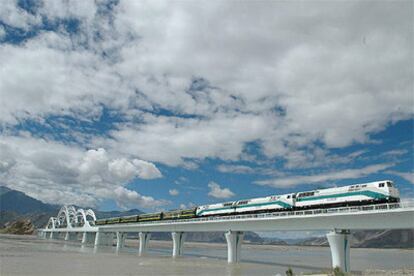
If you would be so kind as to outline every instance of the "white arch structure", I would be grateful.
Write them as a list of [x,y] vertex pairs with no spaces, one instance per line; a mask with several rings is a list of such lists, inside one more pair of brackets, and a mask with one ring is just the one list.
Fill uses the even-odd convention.
[[85,210],[81,208],[77,209],[73,206],[68,206],[64,205],[59,211],[57,217],[51,217],[48,222],[46,229],[58,229],[66,228],[70,229],[85,228],[89,228],[93,226],[96,219],[96,215],[92,209]]

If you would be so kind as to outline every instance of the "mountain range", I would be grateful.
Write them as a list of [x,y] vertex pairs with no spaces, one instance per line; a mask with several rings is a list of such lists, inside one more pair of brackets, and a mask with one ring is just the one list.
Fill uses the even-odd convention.
[[[49,217],[56,216],[60,208],[59,205],[48,204],[27,195],[22,192],[10,189],[0,185],[0,229],[17,221],[28,220],[37,228],[43,227],[47,224]],[[393,248],[414,248],[414,229],[406,230],[383,230],[353,231],[351,241],[352,247]],[[314,246],[327,246],[328,244],[326,237],[314,237],[295,240],[297,241],[263,238],[253,232],[245,232],[245,242],[261,244],[293,245]],[[187,238],[188,241],[214,242],[225,242],[223,233],[213,232],[205,233],[188,233]],[[95,211],[97,218],[104,218],[139,214],[144,212],[136,209],[125,211],[111,211],[107,212],[99,211]],[[171,240],[170,233],[153,233],[152,238],[160,240]]]

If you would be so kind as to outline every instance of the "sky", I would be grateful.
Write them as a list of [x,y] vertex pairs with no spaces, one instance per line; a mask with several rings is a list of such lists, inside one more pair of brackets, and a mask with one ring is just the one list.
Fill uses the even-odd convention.
[[395,182],[405,200],[414,199],[413,137],[414,133],[413,1],[153,1],[67,1],[63,0],[33,1],[2,0],[0,4],[0,184],[22,192],[48,203],[71,204],[105,210],[137,208],[148,212],[190,207],[205,204],[389,179]]

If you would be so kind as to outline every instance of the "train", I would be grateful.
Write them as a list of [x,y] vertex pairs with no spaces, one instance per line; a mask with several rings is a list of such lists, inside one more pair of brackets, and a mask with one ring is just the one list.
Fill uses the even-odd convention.
[[213,216],[224,216],[240,214],[248,214],[270,212],[290,211],[340,207],[387,203],[398,203],[400,200],[399,192],[392,181],[388,180],[379,181],[332,188],[325,188],[308,191],[278,195],[249,199],[204,205],[188,209],[144,214],[122,217],[103,219],[99,219],[95,221],[95,225],[103,225],[154,221],[186,219]]

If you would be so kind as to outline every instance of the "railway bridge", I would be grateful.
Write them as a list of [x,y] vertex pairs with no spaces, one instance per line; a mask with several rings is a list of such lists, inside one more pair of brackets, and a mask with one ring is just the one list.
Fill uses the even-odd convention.
[[94,222],[96,218],[92,210],[77,209],[72,206],[63,206],[57,217],[51,217],[45,229],[39,229],[39,235],[44,238],[56,239],[63,235],[65,240],[78,240],[78,234],[82,234],[82,244],[89,243],[96,247],[103,246],[112,246],[115,237],[117,249],[123,247],[128,233],[139,233],[139,255],[146,254],[152,232],[171,232],[173,243],[173,258],[182,255],[186,232],[223,232],[227,241],[228,255],[228,263],[235,263],[240,261],[244,231],[312,231],[329,230],[327,237],[331,251],[332,267],[339,267],[346,272],[350,272],[350,230],[396,229],[414,229],[414,207],[398,203],[386,204],[294,211],[251,214],[171,220],[112,224],[95,226]]

